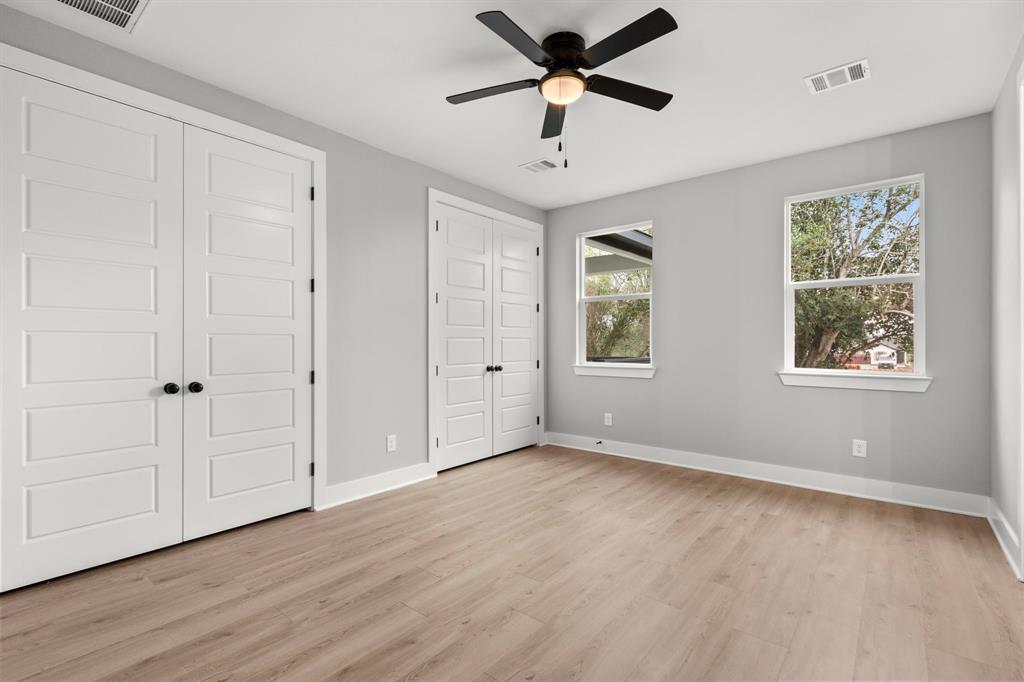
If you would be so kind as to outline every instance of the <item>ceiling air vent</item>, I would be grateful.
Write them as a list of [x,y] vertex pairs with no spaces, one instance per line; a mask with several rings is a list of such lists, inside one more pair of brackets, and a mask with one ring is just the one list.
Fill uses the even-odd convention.
[[127,31],[131,32],[144,8],[149,0],[57,0],[61,3],[84,12]]
[[519,168],[532,173],[537,173],[557,168],[557,164],[545,158],[544,158],[519,165]]
[[826,71],[808,76],[804,80],[811,94],[817,94],[838,88],[852,83],[870,78],[870,72],[867,59],[863,59],[852,63],[830,69]]

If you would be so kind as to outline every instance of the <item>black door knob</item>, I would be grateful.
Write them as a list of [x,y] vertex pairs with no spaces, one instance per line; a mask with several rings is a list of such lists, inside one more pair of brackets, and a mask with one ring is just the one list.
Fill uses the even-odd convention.
[[494,371],[500,372],[503,371],[503,367],[502,365],[498,365],[494,367]]
[[178,384],[171,382],[164,384],[163,389],[166,394],[176,394],[180,392],[180,387]]
[[487,365],[485,369],[485,371],[489,372],[493,372],[494,370],[494,366],[492,365]]
[[202,392],[204,388],[203,384],[199,382],[193,381],[188,386],[188,390],[192,393],[198,393]]

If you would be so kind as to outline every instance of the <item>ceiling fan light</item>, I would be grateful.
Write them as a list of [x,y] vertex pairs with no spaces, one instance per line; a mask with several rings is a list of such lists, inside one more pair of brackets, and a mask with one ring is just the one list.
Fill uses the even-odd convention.
[[540,91],[543,97],[549,102],[556,105],[567,105],[579,99],[585,91],[586,85],[582,77],[573,73],[553,75],[543,80],[540,85]]

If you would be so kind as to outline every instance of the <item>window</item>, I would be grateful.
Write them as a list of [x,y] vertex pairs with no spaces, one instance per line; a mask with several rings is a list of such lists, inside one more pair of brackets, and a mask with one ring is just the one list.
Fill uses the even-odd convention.
[[914,176],[854,187],[786,199],[786,304],[784,384],[923,391],[931,380],[924,376],[924,240],[924,189],[922,176]]
[[577,374],[649,378],[653,376],[651,333],[653,250],[653,227],[650,222],[578,235],[577,333],[578,339]]

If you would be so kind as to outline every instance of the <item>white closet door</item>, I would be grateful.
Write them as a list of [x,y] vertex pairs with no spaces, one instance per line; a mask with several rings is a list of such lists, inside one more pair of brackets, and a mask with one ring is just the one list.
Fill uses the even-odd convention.
[[495,221],[493,231],[494,263],[494,314],[493,355],[495,367],[493,391],[494,455],[538,443],[538,438],[538,293],[538,235],[535,231]]
[[438,329],[436,381],[437,433],[438,469],[445,469],[492,455],[492,373],[485,368],[492,363],[492,219],[438,203],[436,211],[436,260],[433,265],[438,292],[436,317]]
[[181,541],[181,467],[182,397],[164,393],[163,384],[182,381],[181,298],[181,160],[182,124],[53,83],[0,68],[0,227],[2,351],[2,433],[0,443],[2,509],[1,588],[6,590]]
[[[311,506],[311,387],[311,162],[185,125],[185,285],[185,349],[184,538],[189,539]],[[204,385],[200,393],[190,390],[193,381]]]

